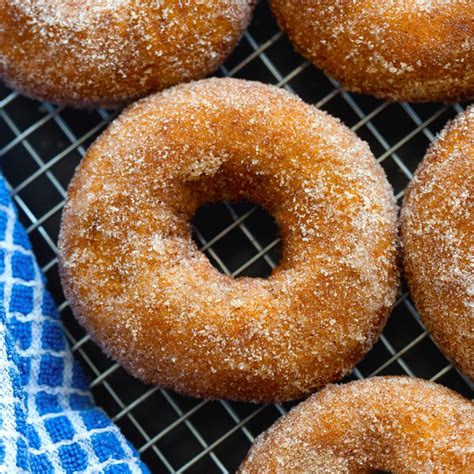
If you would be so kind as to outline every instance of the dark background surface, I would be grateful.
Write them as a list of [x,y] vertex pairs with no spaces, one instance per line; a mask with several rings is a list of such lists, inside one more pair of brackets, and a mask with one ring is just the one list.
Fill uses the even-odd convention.
[[[74,170],[90,144],[117,112],[105,111],[80,111],[29,100],[0,85],[0,154],[4,173],[13,190],[16,203],[52,292],[57,302],[73,348],[91,378],[95,399],[118,424],[128,438],[141,452],[144,460],[154,472],[172,472],[181,470],[190,473],[234,472],[246,453],[254,437],[276,420],[291,404],[262,406],[221,401],[212,402],[192,399],[140,383],[104,356],[77,324],[62,294],[57,271],[56,243],[65,190]],[[322,108],[340,119],[366,141],[385,170],[400,203],[405,188],[430,142],[447,121],[462,109],[462,105],[422,104],[388,104],[369,97],[342,92],[337,83],[296,55],[284,34],[280,32],[265,2],[259,2],[253,22],[239,46],[218,73],[275,84],[293,91],[306,101]],[[278,259],[280,246],[277,229],[265,212],[248,203],[235,204],[222,203],[202,208],[194,218],[195,240],[206,248],[206,254],[221,271],[250,276],[267,276]],[[350,377],[354,379],[379,374],[405,374],[435,380],[471,398],[473,393],[467,382],[440,353],[420,323],[412,302],[403,289],[383,336]]]

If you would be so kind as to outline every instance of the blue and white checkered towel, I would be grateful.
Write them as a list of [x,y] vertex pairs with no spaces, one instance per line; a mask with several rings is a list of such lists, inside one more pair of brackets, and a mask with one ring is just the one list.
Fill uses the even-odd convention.
[[0,472],[14,473],[21,472],[45,473],[62,472],[101,472],[117,474],[141,472],[149,472],[145,465],[141,463],[136,452],[102,410],[95,407],[84,375],[78,363],[74,359],[63,334],[61,323],[51,296],[45,289],[42,275],[33,255],[27,235],[19,221],[2,176],[0,174]]

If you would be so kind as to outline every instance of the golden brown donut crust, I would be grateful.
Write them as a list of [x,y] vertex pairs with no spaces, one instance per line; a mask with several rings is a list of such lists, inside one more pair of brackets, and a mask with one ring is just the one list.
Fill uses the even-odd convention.
[[474,96],[474,2],[470,0],[300,0],[270,0],[273,11],[282,29],[286,31],[295,48],[310,61],[339,81],[349,90],[373,95],[385,100],[422,102],[429,101],[451,101],[466,100]]
[[[366,145],[338,121],[282,90],[258,83],[227,79],[212,79],[180,86],[142,100],[125,111],[91,147],[72,180],[63,216],[59,244],[63,288],[75,314],[101,347],[140,379],[195,396],[258,401],[286,400],[300,397],[348,373],[374,343],[385,322],[396,296],[398,277],[396,261],[396,207],[391,187]],[[269,278],[230,278],[218,272],[192,241],[189,220],[202,204],[225,199],[233,201],[247,199],[261,204],[277,219],[283,243],[282,261]]]
[[342,385],[331,385],[303,402],[278,421],[266,432],[258,437],[239,470],[239,474],[292,473],[345,473],[358,474],[376,472],[460,474],[471,472],[474,464],[474,404],[456,393],[442,386],[419,379],[404,377],[377,377]]
[[113,107],[184,81],[203,77],[215,71],[233,49],[250,20],[255,0],[161,0],[0,0],[0,77],[11,86],[34,98],[81,107],[104,106]]
[[404,267],[410,290],[423,321],[444,353],[466,374],[474,379],[474,264],[473,260],[474,212],[474,106],[471,106],[446,127],[428,151],[406,193],[402,213],[401,224],[404,253]]

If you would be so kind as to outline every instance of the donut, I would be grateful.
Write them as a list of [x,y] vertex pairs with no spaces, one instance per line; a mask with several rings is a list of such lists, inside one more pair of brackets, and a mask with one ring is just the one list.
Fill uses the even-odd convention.
[[474,379],[474,271],[473,248],[474,222],[474,106],[471,106],[446,127],[431,147],[416,171],[414,179],[406,190],[401,217],[404,261],[404,270],[412,297],[423,321],[441,349],[462,372]]
[[201,0],[197,1],[107,0],[0,0],[0,77],[10,86],[31,97],[78,107],[117,106],[181,82],[203,77],[215,71],[234,48],[250,20],[255,0]]
[[[397,293],[397,210],[391,186],[365,143],[335,119],[282,90],[259,83],[228,79],[211,79],[172,88],[142,100],[125,111],[91,147],[72,180],[62,218],[59,245],[61,274],[64,291],[75,315],[105,352],[142,380],[192,396],[250,401],[279,401],[300,397],[348,373],[373,345],[383,327]],[[277,220],[283,244],[281,261],[269,278],[232,278],[217,271],[192,240],[190,220],[200,205],[223,200],[234,201],[248,200],[259,204]]]
[[298,51],[312,63],[323,70],[351,91],[372,95],[383,100],[420,102],[466,100],[474,96],[474,3],[470,0],[442,0],[412,1],[396,0],[389,1],[373,0],[345,1],[341,0],[301,0],[297,2],[290,0],[270,0],[270,4],[278,22]]
[[281,418],[268,430],[257,438],[238,472],[242,474],[283,473],[365,473],[374,472],[467,474],[474,464],[474,404],[455,392],[435,383],[408,377],[376,377],[341,385],[331,385],[307,399]]

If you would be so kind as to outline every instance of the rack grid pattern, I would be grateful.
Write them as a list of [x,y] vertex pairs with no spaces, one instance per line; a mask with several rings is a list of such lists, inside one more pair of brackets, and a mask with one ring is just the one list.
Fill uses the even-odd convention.
[[[137,448],[153,472],[219,473],[234,472],[256,436],[290,408],[293,404],[261,405],[190,399],[158,387],[146,386],[127,374],[116,364],[105,357],[75,321],[61,291],[57,269],[56,240],[67,186],[76,166],[93,140],[118,113],[106,110],[83,111],[32,101],[0,84],[0,155],[4,172],[40,263],[58,304],[72,348],[91,377],[94,396]],[[337,83],[297,55],[272,18],[265,1],[257,4],[254,20],[234,53],[221,68],[217,75],[238,77],[271,83],[295,93],[307,101],[338,117],[370,145],[379,163],[383,166],[400,202],[405,188],[429,144],[448,119],[463,110],[463,105],[387,103],[365,96],[347,93]],[[279,240],[272,221],[255,205],[222,203],[203,210],[194,221],[194,238],[218,269],[229,275],[266,276],[274,268],[278,258]],[[424,328],[405,288],[403,288],[389,322],[376,346],[347,379],[354,379],[386,374],[403,374],[433,380],[450,387],[472,399],[474,384],[459,373],[439,351]]]

